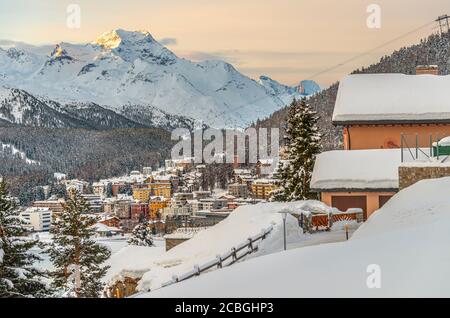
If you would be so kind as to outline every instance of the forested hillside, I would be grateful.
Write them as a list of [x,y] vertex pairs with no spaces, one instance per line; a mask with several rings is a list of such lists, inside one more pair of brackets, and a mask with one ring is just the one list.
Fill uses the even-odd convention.
[[50,182],[54,172],[61,172],[75,178],[81,178],[87,181],[93,181],[101,178],[124,174],[132,170],[139,170],[144,166],[155,166],[169,156],[172,143],[168,132],[161,129],[139,128],[127,129],[116,129],[100,131],[81,129],[57,129],[22,127],[0,127],[0,175],[6,176],[10,181],[12,193],[16,195],[30,195],[30,189],[38,185],[44,185]]
[[[382,57],[380,61],[370,66],[355,70],[353,73],[394,73],[415,74],[415,69],[417,65],[430,64],[435,64],[439,66],[440,74],[445,75],[450,74],[450,39],[449,34],[439,35],[433,34],[416,45],[402,48],[388,56]],[[309,99],[309,103],[317,111],[320,116],[319,126],[323,137],[323,144],[324,150],[339,149],[342,147],[342,132],[341,127],[334,127],[331,121],[338,88],[339,83],[335,83],[328,88],[315,95]],[[287,106],[273,114],[269,117],[256,123],[256,127],[280,127],[283,131],[287,114]]]

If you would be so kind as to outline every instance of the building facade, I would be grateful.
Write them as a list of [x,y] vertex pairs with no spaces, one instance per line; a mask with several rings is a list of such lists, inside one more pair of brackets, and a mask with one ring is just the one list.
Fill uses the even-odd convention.
[[25,210],[25,211],[20,213],[20,217],[29,225],[33,228],[33,231],[38,232],[44,232],[49,231],[51,226],[52,212],[49,208],[30,207]]

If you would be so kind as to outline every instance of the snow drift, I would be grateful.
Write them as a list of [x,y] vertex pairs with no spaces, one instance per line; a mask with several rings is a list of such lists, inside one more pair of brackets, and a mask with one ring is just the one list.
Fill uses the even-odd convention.
[[[122,264],[122,269],[119,273],[114,265],[114,272],[108,274],[111,284],[127,275],[136,278],[142,276],[138,286],[139,291],[155,290],[172,279],[174,275],[180,276],[191,270],[197,265],[201,265],[215,259],[217,255],[221,255],[248,240],[248,238],[260,234],[262,230],[272,227],[272,230],[265,240],[259,241],[258,250],[246,258],[250,258],[277,252],[283,249],[283,225],[282,216],[279,212],[284,209],[289,209],[295,211],[306,211],[329,212],[330,208],[322,203],[315,201],[304,201],[295,203],[273,203],[243,206],[235,210],[227,219],[212,227],[200,232],[191,239],[161,255],[144,260],[147,271],[142,275],[144,267],[127,265],[134,262],[134,257],[127,256],[127,263]],[[298,220],[291,216],[288,216],[286,224],[288,244],[298,242],[303,237],[303,232],[299,226]]]
[[[450,178],[439,179],[422,181],[400,192],[361,227],[348,242],[329,244],[286,251],[257,258],[174,285],[152,292],[139,295],[137,297],[450,297],[450,254],[448,248],[450,241],[450,234],[448,230],[450,226]],[[371,276],[374,268],[379,270],[380,288],[369,288]]]

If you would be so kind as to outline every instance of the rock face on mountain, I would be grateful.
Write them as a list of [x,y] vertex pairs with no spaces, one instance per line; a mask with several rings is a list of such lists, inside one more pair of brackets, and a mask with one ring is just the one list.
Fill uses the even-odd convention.
[[[229,127],[244,127],[259,118],[265,117],[289,103],[294,96],[300,95],[298,88],[282,85],[265,77],[259,83],[241,74],[231,65],[222,61],[207,61],[196,63],[178,57],[154,39],[148,32],[142,31],[132,32],[119,29],[105,33],[92,43],[82,45],[65,43],[59,43],[46,55],[42,55],[42,49],[20,46],[0,49],[0,85],[19,88],[40,100],[44,98],[63,105],[72,104],[94,105],[125,115],[122,110],[127,109],[127,117],[134,121],[144,113],[144,117],[154,121],[139,124],[162,127],[169,123],[184,123],[188,122],[192,125],[204,124],[220,128]],[[304,94],[311,93],[315,90],[310,84]],[[132,113],[137,109],[138,113]]]

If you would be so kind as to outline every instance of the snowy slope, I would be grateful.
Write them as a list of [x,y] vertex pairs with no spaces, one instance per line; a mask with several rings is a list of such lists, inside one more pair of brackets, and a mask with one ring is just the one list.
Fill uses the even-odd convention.
[[[124,272],[131,277],[142,277],[137,288],[141,291],[154,290],[172,279],[173,275],[180,276],[192,270],[195,265],[202,265],[216,259],[217,255],[222,255],[237,246],[247,241],[249,237],[253,237],[269,227],[274,227],[266,239],[259,242],[258,251],[248,257],[254,257],[273,253],[283,249],[282,233],[283,229],[282,216],[278,212],[286,208],[294,210],[329,212],[329,208],[321,202],[313,201],[305,201],[293,203],[272,203],[238,207],[227,219],[212,227],[198,233],[191,239],[177,246],[161,256],[149,260],[147,264],[147,272],[142,276],[142,262],[135,271],[135,265],[124,265],[121,272],[117,272],[117,266],[113,273],[107,273],[111,283],[124,276]],[[287,220],[287,238],[289,243],[295,243],[302,239],[303,232],[299,226],[297,219],[289,216]]]
[[312,80],[307,80],[301,81],[298,86],[291,87],[280,83],[266,76],[261,76],[258,83],[265,87],[267,91],[275,97],[281,100],[284,104],[288,105],[292,102],[293,98],[300,99],[313,95],[321,90],[320,86]]
[[[355,233],[348,242],[323,245],[298,249],[257,258],[174,285],[149,293],[139,295],[139,297],[450,297],[450,255],[446,252],[450,243],[450,235],[448,231],[450,224],[450,199],[448,195],[450,188],[450,178],[439,179],[422,181],[400,192],[362,226]],[[381,288],[368,288],[367,282],[370,275],[368,271],[370,265],[378,265],[381,270]]]
[[63,104],[76,102],[93,103],[118,111],[127,105],[140,105],[157,108],[164,112],[196,119],[217,127],[244,127],[258,118],[265,117],[289,103],[295,93],[295,88],[288,88],[279,95],[272,90],[241,74],[231,65],[222,61],[207,61],[196,63],[180,58],[156,41],[148,32],[142,31],[132,32],[119,29],[104,34],[92,43],[81,45],[61,42],[46,56],[42,56],[36,48],[26,53],[24,46],[0,50],[0,84],[21,88],[34,95],[55,100]]

